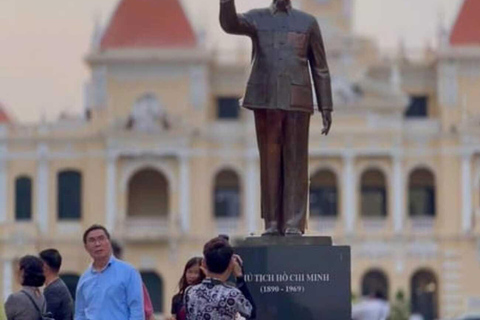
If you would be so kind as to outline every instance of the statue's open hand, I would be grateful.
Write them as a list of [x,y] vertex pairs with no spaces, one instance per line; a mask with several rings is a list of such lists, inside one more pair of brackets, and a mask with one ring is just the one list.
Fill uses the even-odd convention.
[[325,111],[321,111],[323,120],[323,127],[322,134],[327,135],[328,135],[329,132],[331,128],[332,122],[332,118],[331,111],[329,110],[323,110]]

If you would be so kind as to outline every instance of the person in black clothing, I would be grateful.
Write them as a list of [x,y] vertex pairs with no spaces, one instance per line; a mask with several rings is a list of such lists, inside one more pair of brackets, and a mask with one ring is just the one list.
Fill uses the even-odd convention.
[[40,257],[43,262],[44,273],[46,278],[45,285],[44,294],[47,304],[47,311],[51,313],[52,317],[56,320],[73,320],[73,300],[68,288],[62,279],[59,278],[59,273],[63,259],[57,249],[47,249],[39,253]]
[[171,317],[169,320],[185,320],[185,310],[183,302],[184,298],[184,292],[189,286],[196,285],[202,282],[205,276],[201,268],[202,257],[194,257],[189,260],[185,266],[182,276],[179,282],[179,292],[172,298]]
[[[242,266],[243,262],[240,256],[234,254],[233,249],[224,237],[217,237],[206,243],[203,250],[204,258],[202,261],[202,268],[206,274],[206,278],[200,284],[186,288],[185,295],[186,320],[203,319],[211,319],[234,320],[239,315],[249,319],[255,319],[256,315],[256,307],[243,276]],[[236,287],[227,284],[227,281],[232,274],[236,279]]]

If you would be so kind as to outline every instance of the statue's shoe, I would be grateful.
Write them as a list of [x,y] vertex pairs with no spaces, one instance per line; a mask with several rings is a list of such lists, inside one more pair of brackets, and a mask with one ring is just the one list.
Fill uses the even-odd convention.
[[297,228],[291,227],[287,227],[285,231],[285,236],[302,236],[303,234],[301,230]]
[[278,228],[276,227],[271,227],[267,229],[262,235],[263,236],[279,236],[281,235]]

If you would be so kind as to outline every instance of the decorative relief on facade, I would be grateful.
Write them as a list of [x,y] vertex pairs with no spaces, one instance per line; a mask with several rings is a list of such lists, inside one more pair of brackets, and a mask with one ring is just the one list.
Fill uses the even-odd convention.
[[152,94],[148,93],[138,99],[133,106],[132,111],[127,124],[127,128],[136,131],[147,133],[153,133],[170,129],[170,124],[165,109],[161,105],[157,98]]

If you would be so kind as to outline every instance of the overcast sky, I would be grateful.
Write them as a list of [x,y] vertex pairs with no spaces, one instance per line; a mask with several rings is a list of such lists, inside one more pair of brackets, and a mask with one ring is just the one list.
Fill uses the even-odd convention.
[[[43,113],[47,119],[54,119],[60,111],[79,112],[83,109],[83,84],[89,76],[83,60],[84,55],[88,52],[90,39],[96,17],[105,24],[119,0],[0,0],[0,100],[17,119],[23,122],[38,121]],[[463,0],[355,0],[355,33],[370,36],[376,39],[384,50],[393,50],[402,38],[408,48],[422,48],[427,42],[435,45],[437,28],[441,16],[446,26],[450,27]],[[217,20],[219,0],[182,0],[195,26],[206,28],[215,40],[225,39],[219,28]],[[237,7],[241,10],[268,5],[271,0],[237,0]]]

